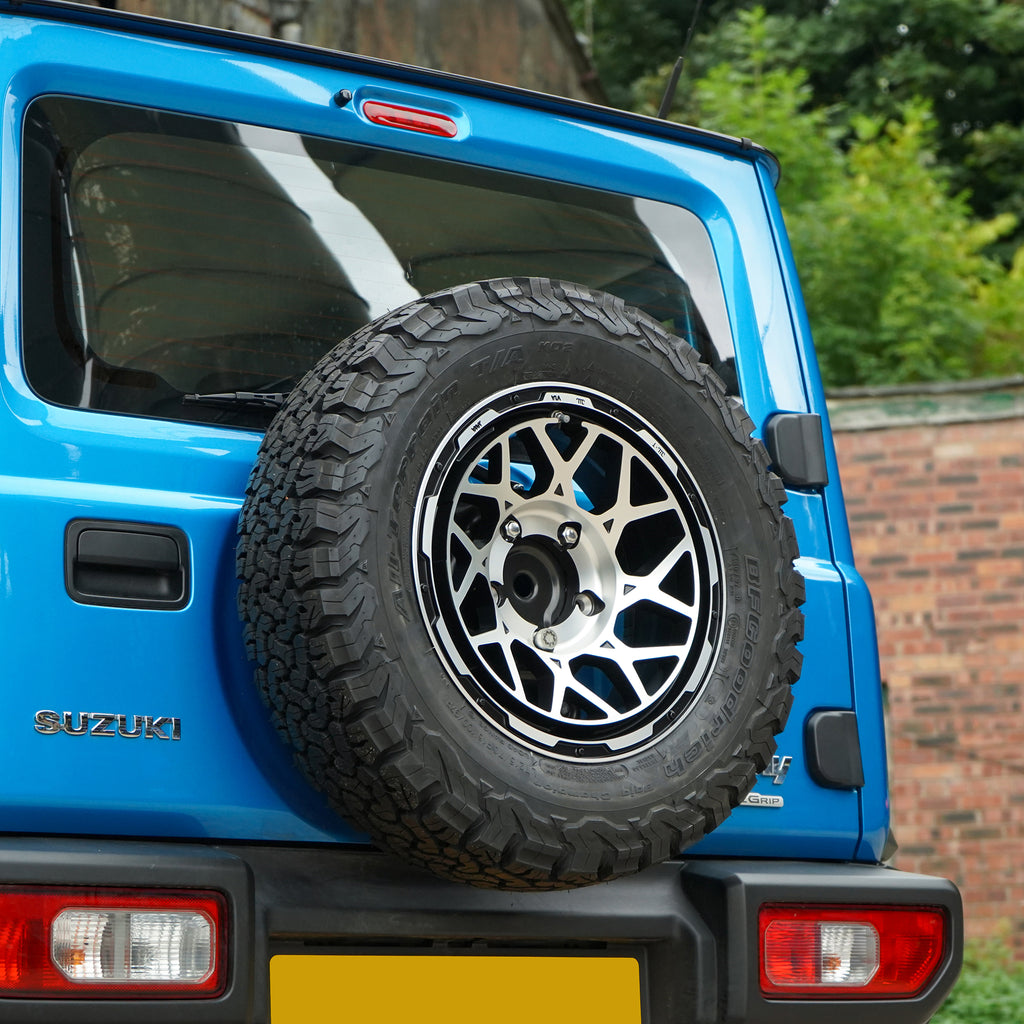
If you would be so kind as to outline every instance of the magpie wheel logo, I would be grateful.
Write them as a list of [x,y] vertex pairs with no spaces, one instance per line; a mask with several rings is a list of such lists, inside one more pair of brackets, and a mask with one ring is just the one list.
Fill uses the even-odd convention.
[[120,737],[126,739],[139,739],[177,741],[181,740],[181,721],[179,717],[126,714],[40,710],[34,714],[34,730],[43,735],[54,735],[62,733],[73,736]]

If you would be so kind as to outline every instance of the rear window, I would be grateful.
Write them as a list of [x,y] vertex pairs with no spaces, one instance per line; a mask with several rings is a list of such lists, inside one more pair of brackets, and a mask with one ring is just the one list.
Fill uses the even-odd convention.
[[23,327],[25,369],[30,386],[48,402],[85,409],[262,428],[273,411],[209,396],[248,392],[286,392],[333,346],[371,319],[429,292],[480,279],[530,275],[569,280],[608,291],[641,308],[695,346],[735,389],[732,342],[710,242],[700,219],[678,207],[606,192],[263,128],[88,100],[47,96],[31,105],[24,136]]

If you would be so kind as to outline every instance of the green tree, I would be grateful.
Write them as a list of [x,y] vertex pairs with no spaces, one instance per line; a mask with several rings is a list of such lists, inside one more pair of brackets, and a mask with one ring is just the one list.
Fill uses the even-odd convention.
[[[847,111],[832,122],[844,130],[856,113],[886,122],[900,117],[905,104],[921,99],[930,101],[934,125],[931,145],[938,160],[948,166],[950,187],[955,194],[966,190],[972,210],[983,218],[1010,212],[1024,228],[1024,179],[1018,171],[1024,151],[1024,4],[1018,0],[773,0],[764,22],[776,67],[805,70],[816,108]],[[603,82],[616,103],[630,105],[631,84],[670,63],[678,53],[698,0],[569,0],[572,12],[591,11],[594,28],[593,56]],[[744,43],[739,15],[757,6],[757,0],[705,0],[687,61],[689,75],[680,88],[683,94],[720,63],[735,64]],[[1024,235],[1005,240],[999,252],[1007,263]],[[761,140],[755,125],[750,137]]]
[[[992,371],[985,358],[998,358],[998,371],[1011,370],[1022,351],[1020,332],[1009,312],[1024,287],[1024,260],[1014,276],[983,252],[1016,224],[1009,214],[983,221],[974,218],[964,193],[950,194],[950,172],[935,160],[937,123],[927,102],[907,102],[890,118],[855,115],[844,122],[844,108],[816,106],[807,71],[779,66],[775,38],[781,22],[757,8],[739,13],[729,33],[731,61],[718,63],[680,96],[680,117],[712,129],[758,138],[779,155],[784,169],[779,194],[795,253],[826,384],[840,385],[962,378]],[[640,82],[637,96],[642,107],[656,102],[660,74]]]
[[843,181],[819,200],[796,205],[789,221],[794,247],[803,269],[802,279],[826,380],[836,384],[869,384],[964,378],[982,373],[989,321],[980,293],[987,282],[1000,281],[1006,272],[983,253],[986,247],[1015,225],[1011,217],[974,221],[964,195],[948,196],[946,175],[933,161],[934,122],[926,105],[909,103],[898,120],[856,119],[857,137],[846,153]]
[[1017,250],[1008,272],[998,274],[981,286],[979,299],[986,322],[986,331],[978,359],[980,375],[1024,375],[1024,331],[1022,327],[1022,311],[1024,307],[1024,245]]
[[567,0],[566,6],[588,50],[612,105],[625,109],[631,107],[633,82],[665,63],[673,61],[681,49],[685,38],[685,28],[679,17],[679,0]]
[[[791,67],[777,55],[787,32],[785,23],[758,8],[740,13],[728,30],[729,59],[717,62],[702,78],[689,80],[687,88],[677,92],[672,118],[726,134],[750,137],[768,146],[779,158],[783,169],[779,195],[785,209],[819,198],[824,191],[836,188],[844,161],[838,144],[846,129],[834,125],[836,110],[818,107],[805,70]],[[667,69],[662,69],[635,84],[635,104],[642,113],[654,114],[659,106]]]

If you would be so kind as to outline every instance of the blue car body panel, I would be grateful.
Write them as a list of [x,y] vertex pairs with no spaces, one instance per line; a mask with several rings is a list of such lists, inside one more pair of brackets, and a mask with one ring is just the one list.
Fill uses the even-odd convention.
[[[0,826],[5,831],[205,838],[359,842],[362,836],[327,810],[295,772],[270,728],[252,685],[234,607],[234,537],[245,484],[260,438],[254,432],[54,407],[37,398],[25,381],[19,350],[20,140],[25,107],[39,95],[70,94],[279,128],[520,172],[675,203],[695,212],[706,225],[723,281],[744,401],[759,431],[777,411],[827,413],[766,157],[739,149],[729,156],[642,131],[625,116],[618,126],[567,103],[554,118],[495,88],[466,90],[409,71],[399,83],[380,76],[376,66],[299,64],[258,52],[211,48],[180,38],[159,38],[160,79],[138,71],[153,59],[154,41],[95,27],[0,15],[4,63],[17,69],[7,80],[1,150],[4,368],[0,392],[7,409],[0,425],[0,615],[7,638],[6,713],[0,725],[0,748],[7,784],[0,799]],[[870,604],[851,557],[831,438],[824,430],[831,484],[823,491],[792,491],[786,511],[796,525],[807,592],[804,668],[778,755],[791,759],[785,779],[761,778],[754,792],[782,797],[781,806],[744,806],[691,854],[878,860],[888,825],[877,667],[863,651],[874,651]],[[85,518],[153,522],[181,528],[190,540],[193,578],[187,607],[173,612],[77,605],[64,590],[63,536],[69,521]],[[867,782],[861,790],[824,789],[806,772],[803,727],[810,712],[821,709],[857,709]],[[181,738],[152,737],[131,743],[100,735],[46,735],[32,726],[39,710],[72,714],[77,728],[83,713],[177,718]],[[364,97],[444,112],[459,126],[455,139],[440,139],[373,125],[359,111]],[[342,110],[331,98],[343,88],[357,99]]]
[[[747,140],[439,72],[55,0],[0,0],[0,630],[5,658],[0,692],[0,1016],[14,1024],[261,1024],[342,1018],[366,998],[389,1020],[388,989],[410,990],[430,1019],[477,1020],[481,963],[501,979],[502,1017],[544,1015],[544,991],[573,999],[584,976],[597,1000],[644,1024],[808,1024],[924,1024],[951,991],[963,956],[963,907],[952,882],[892,870],[882,698],[871,598],[855,566],[823,390],[779,204],[775,158]],[[519,579],[546,584],[547,611],[522,613],[539,651],[564,642],[582,698],[561,701],[516,619],[500,620],[520,647],[497,682],[534,702],[515,731],[477,721],[460,647],[404,611],[419,583],[405,559],[441,563],[471,644],[489,635],[484,606],[523,599]],[[275,407],[323,353],[368,321],[441,288],[416,308],[412,352],[374,351],[343,398],[353,418],[320,409],[303,459],[289,459],[288,411],[270,427],[289,494],[260,444]],[[577,314],[618,317],[617,301],[638,307],[696,349],[722,381],[692,365],[694,408],[659,439],[659,357],[634,374],[632,403],[602,362],[568,384],[588,344],[613,340]],[[806,593],[801,675],[773,757],[742,804],[729,812],[787,713],[777,678],[749,684],[751,663],[790,679],[799,584],[787,570],[792,547],[764,464],[752,475],[763,494],[722,490],[705,506],[690,492],[734,485],[707,454],[699,403],[706,402],[738,462],[765,458],[742,434],[739,399],[785,483]],[[491,332],[477,348],[425,350],[448,300],[472,323],[477,293],[502,294],[509,276],[537,302],[588,301],[539,340]],[[499,357],[559,350],[550,422],[493,404],[459,427],[458,390],[486,392]],[[426,474],[408,506],[457,526],[390,550],[405,486],[379,500],[388,465],[400,480]],[[404,821],[390,856],[329,805],[311,783],[324,765],[387,842],[393,813]],[[391,662],[411,623],[408,664],[449,684],[435,734],[425,722],[435,690],[403,695]],[[365,101],[444,118],[448,138],[370,121]],[[428,483],[445,444],[469,452],[467,500]],[[381,395],[404,387],[408,354],[441,375],[407,407]],[[504,559],[521,531],[532,577],[456,566]],[[440,745],[403,777],[398,726]],[[314,663],[329,684],[275,694],[272,676],[287,659],[289,684]],[[540,369],[513,364],[496,388],[512,408]],[[921,922],[903,945],[876,938],[893,911]],[[593,631],[614,654],[546,634],[550,625]],[[572,550],[593,548],[597,522],[613,537],[596,568]],[[515,521],[539,477],[543,525]],[[819,928],[820,964],[787,937],[794,920],[802,938]],[[500,837],[487,870],[474,847],[490,829]],[[873,990],[870,958],[880,952],[880,975],[910,987]],[[748,530],[728,520],[734,508],[770,513]],[[449,433],[432,458],[423,438],[441,422]],[[556,463],[576,456],[569,503]],[[530,833],[560,825],[583,806],[555,844]],[[468,771],[459,759],[478,728],[484,737]],[[706,837],[673,857],[692,820]],[[394,795],[388,767],[418,796]],[[787,991],[786,965],[812,979]],[[375,753],[349,752],[364,728]],[[585,856],[578,876],[558,842]],[[421,778],[435,752],[445,778]],[[338,669],[355,688],[330,693]],[[777,442],[796,423],[802,442]],[[555,770],[580,784],[555,789]],[[665,337],[664,358],[684,355]],[[396,618],[373,618],[390,600]]]

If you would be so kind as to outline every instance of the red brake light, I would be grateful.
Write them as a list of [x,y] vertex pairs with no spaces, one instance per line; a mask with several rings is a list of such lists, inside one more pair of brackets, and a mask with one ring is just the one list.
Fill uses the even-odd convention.
[[946,914],[938,907],[860,906],[765,905],[759,913],[760,981],[762,992],[773,998],[840,998],[887,999],[910,998],[920,993],[934,976],[942,962],[946,946]]
[[458,127],[453,119],[443,114],[376,101],[367,101],[363,103],[362,110],[367,119],[376,124],[403,129],[449,138],[455,137],[458,132]]
[[46,998],[211,998],[223,993],[226,982],[226,900],[220,893],[188,890],[144,890],[27,886],[0,886],[0,996]]

